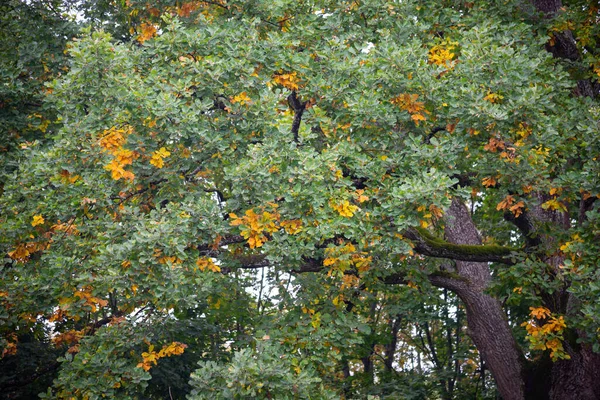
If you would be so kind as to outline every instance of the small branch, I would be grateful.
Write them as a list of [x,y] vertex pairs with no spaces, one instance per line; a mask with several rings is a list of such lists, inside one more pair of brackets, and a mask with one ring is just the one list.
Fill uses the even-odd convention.
[[442,131],[446,131],[446,128],[444,127],[434,127],[429,134],[425,137],[424,142],[426,144],[430,144],[431,139],[439,132]]
[[299,130],[303,114],[306,107],[307,101],[303,102],[298,99],[295,91],[292,92],[287,98],[289,106],[294,110],[294,117],[291,131],[293,135],[295,143],[299,143]]

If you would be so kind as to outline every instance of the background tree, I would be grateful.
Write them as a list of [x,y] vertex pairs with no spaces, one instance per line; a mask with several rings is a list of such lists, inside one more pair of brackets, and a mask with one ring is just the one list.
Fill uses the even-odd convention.
[[[46,398],[109,396],[114,398],[182,396],[210,398],[209,387],[223,397],[288,395],[300,398],[354,397],[465,398],[496,396],[488,370],[502,398],[593,399],[599,397],[598,285],[598,131],[597,6],[581,2],[481,3],[446,1],[433,4],[374,1],[176,2],[85,5],[90,23],[112,30],[116,36],[87,28],[69,48],[69,72],[50,84],[46,101],[63,123],[50,142],[30,141],[20,169],[8,172],[2,200],[2,251],[5,256],[0,294],[4,367],[20,355],[22,338],[32,333],[61,352],[58,376],[44,394]],[[183,383],[201,361],[188,386]],[[111,24],[96,15],[115,16]]]

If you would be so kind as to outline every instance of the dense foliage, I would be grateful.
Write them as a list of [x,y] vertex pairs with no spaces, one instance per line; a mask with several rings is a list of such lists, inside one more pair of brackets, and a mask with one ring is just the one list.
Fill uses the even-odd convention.
[[[599,13],[593,2],[333,1],[290,1],[130,2],[9,2],[0,31],[2,74],[0,102],[2,161],[0,303],[1,387],[7,398],[24,398],[40,391],[43,398],[235,398],[318,399],[341,398],[512,398],[593,399],[600,396],[600,283],[598,274],[600,219],[596,201],[600,196],[598,81],[600,77]],[[19,46],[11,46],[10,32],[17,32]]]

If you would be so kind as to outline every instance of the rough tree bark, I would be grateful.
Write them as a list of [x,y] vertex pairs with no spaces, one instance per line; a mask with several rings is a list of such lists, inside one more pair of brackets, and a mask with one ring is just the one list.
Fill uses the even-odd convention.
[[[466,309],[468,332],[494,377],[499,391],[505,400],[516,400],[524,398],[524,388],[522,374],[523,357],[513,336],[499,301],[484,292],[491,280],[491,275],[488,263],[463,261],[456,261],[456,272],[461,279],[449,277],[432,277],[432,284],[454,291],[464,303]],[[474,245],[481,245],[481,240],[468,210],[461,201],[454,199],[447,213],[446,224],[446,237],[449,242],[457,244]]]
[[[576,338],[584,334],[573,329],[563,346],[572,359],[551,363],[547,356],[533,362],[527,362],[513,336],[500,302],[485,292],[491,280],[490,263],[456,260],[456,270],[451,274],[430,277],[432,284],[454,291],[464,303],[466,309],[468,332],[481,354],[486,366],[491,372],[503,399],[591,400],[600,398],[600,355],[592,352],[590,345],[576,344]],[[558,274],[563,259],[552,250],[556,245],[554,237],[544,232],[539,228],[549,223],[556,229],[569,227],[569,219],[560,212],[544,210],[541,205],[546,199],[541,195],[536,198],[537,204],[517,220],[512,220],[524,235],[537,239],[528,241],[531,246],[535,246],[540,254],[548,254],[543,261]],[[461,201],[454,199],[446,215],[445,235],[448,242],[459,245],[481,245],[481,240],[467,208]],[[567,290],[567,284],[562,290],[545,296],[546,305],[554,313],[571,315],[578,312],[577,301]]]

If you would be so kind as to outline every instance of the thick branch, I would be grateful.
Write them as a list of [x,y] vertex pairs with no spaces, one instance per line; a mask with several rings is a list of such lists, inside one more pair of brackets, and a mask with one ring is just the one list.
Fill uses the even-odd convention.
[[411,228],[405,232],[405,236],[413,241],[415,251],[420,254],[432,257],[474,262],[497,262],[509,265],[516,264],[511,255],[516,249],[495,245],[462,245],[450,243],[434,236],[424,229],[420,228]]

